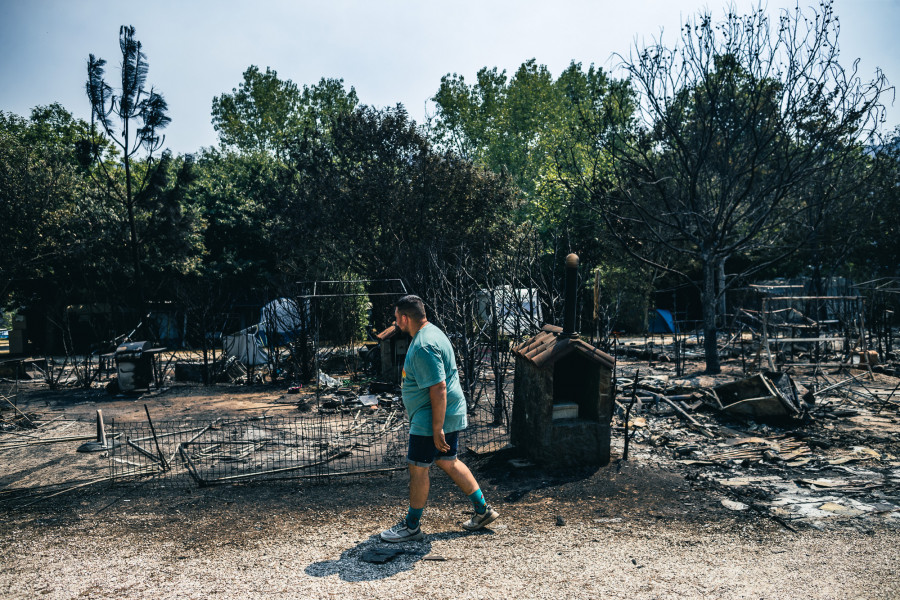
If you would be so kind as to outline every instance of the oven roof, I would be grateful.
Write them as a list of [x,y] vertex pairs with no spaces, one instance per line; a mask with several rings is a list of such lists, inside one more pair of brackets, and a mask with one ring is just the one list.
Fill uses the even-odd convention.
[[577,337],[560,337],[563,329],[557,326],[545,325],[537,335],[514,348],[513,352],[529,361],[539,368],[554,363],[572,352],[578,352],[590,360],[611,369],[615,366],[615,360],[611,356],[595,348],[591,345]]

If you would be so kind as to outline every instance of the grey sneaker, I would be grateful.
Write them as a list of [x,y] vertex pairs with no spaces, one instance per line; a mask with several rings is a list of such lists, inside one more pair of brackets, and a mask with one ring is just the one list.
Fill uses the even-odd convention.
[[424,535],[420,527],[411,530],[403,518],[398,524],[380,533],[380,540],[391,543],[397,543],[411,541],[418,541],[423,539]]
[[470,520],[462,524],[463,528],[470,531],[474,531],[482,528],[491,523],[499,517],[499,513],[490,506],[487,506],[484,514],[480,514],[476,513]]

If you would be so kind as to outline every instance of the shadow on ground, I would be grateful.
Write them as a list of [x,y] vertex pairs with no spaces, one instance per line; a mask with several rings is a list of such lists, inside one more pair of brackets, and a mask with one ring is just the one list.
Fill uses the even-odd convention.
[[[493,533],[489,528],[476,532],[448,532],[426,535],[422,541],[390,544],[381,541],[378,534],[374,535],[350,549],[342,553],[339,559],[316,562],[309,565],[305,570],[306,574],[315,577],[327,577],[336,575],[343,581],[356,582],[386,579],[402,572],[412,570],[417,563],[430,555],[433,542],[454,540],[459,538],[477,535],[489,535]],[[379,563],[383,556],[392,552],[398,552],[396,556]]]

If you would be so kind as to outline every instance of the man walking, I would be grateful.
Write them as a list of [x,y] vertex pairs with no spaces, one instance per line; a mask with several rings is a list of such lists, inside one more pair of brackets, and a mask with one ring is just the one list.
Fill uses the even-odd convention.
[[466,404],[459,382],[453,349],[446,335],[427,320],[423,301],[418,296],[406,295],[395,304],[395,320],[398,327],[413,338],[407,353],[403,369],[402,384],[402,397],[410,422],[408,461],[410,476],[409,506],[407,514],[398,524],[380,534],[382,540],[388,542],[418,541],[425,537],[419,526],[430,488],[429,468],[435,462],[472,501],[476,514],[462,526],[468,530],[477,530],[494,521],[499,515],[485,501],[479,486],[471,471],[457,457],[458,435],[467,425]]

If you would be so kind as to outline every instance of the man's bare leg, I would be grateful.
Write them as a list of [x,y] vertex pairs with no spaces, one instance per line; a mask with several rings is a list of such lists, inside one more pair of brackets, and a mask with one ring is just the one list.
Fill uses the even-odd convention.
[[410,478],[409,493],[410,507],[416,509],[424,509],[429,493],[430,487],[429,468],[410,464],[409,466]]
[[472,531],[480,529],[497,519],[499,514],[485,502],[478,483],[467,466],[456,458],[452,460],[435,460],[436,463],[473,502],[476,514],[468,521],[462,524],[463,528]]
[[435,461],[438,467],[442,469],[467,496],[479,489],[479,486],[474,476],[466,465],[458,459],[446,460],[440,459]]
[[410,505],[405,518],[395,526],[382,532],[380,536],[381,540],[392,543],[410,541],[418,541],[425,537],[419,526],[420,520],[429,494],[430,482],[428,468],[410,464],[409,469],[410,476],[409,493]]

